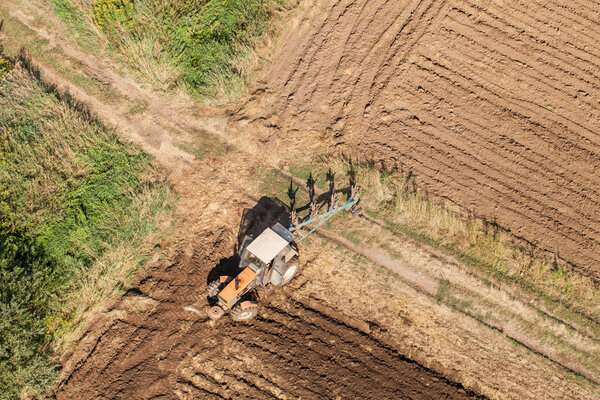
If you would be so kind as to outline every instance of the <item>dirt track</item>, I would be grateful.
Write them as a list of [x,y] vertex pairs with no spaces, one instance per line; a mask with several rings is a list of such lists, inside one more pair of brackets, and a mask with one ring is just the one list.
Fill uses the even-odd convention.
[[596,1],[461,1],[455,2],[420,0],[401,3],[392,0],[358,1],[340,0],[333,2],[318,1],[306,11],[256,95],[256,102],[250,103],[244,112],[279,137],[308,131],[327,132],[325,140],[341,152],[416,176],[419,187],[434,198],[448,200],[511,231],[514,235],[579,267],[585,273],[600,279],[600,133],[600,46],[600,4]]

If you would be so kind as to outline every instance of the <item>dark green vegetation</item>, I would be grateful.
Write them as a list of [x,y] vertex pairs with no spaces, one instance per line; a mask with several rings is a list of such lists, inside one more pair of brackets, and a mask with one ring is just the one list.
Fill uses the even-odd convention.
[[109,265],[104,274],[115,274],[113,286],[125,283],[127,275],[143,262],[142,244],[155,227],[156,218],[171,202],[172,196],[166,182],[150,178],[156,173],[149,157],[129,144],[119,141],[115,133],[97,121],[79,105],[42,84],[21,61],[0,80],[0,398],[15,398],[25,386],[42,394],[55,379],[56,373],[51,361],[53,343],[74,328],[76,318],[82,313],[81,303],[70,300],[73,293],[83,292],[85,297],[95,297],[98,290],[96,275],[90,275],[98,263],[108,263],[102,258],[116,249],[123,252],[124,265]]
[[54,10],[77,35],[79,43],[86,48],[105,41],[120,59],[147,80],[166,89],[183,87],[204,97],[222,94],[232,95],[244,87],[250,63],[250,50],[261,42],[263,37],[273,29],[271,22],[274,13],[285,4],[285,0],[180,0],[167,2],[156,0],[103,0],[75,2],[68,0],[53,0]]

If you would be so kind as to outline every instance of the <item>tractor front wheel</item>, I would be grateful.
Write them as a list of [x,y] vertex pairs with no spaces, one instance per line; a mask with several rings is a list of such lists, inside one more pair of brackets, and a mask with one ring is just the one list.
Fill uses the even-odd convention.
[[231,316],[234,321],[245,321],[249,320],[253,318],[257,315],[258,311],[258,305],[254,302],[247,301],[233,307],[230,313]]
[[214,321],[218,320],[224,315],[225,311],[219,306],[212,306],[208,311],[208,317]]

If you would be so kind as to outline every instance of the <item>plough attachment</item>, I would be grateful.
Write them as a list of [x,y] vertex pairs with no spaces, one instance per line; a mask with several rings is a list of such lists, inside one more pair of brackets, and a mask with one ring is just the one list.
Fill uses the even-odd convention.
[[[278,223],[264,230],[258,237],[246,236],[239,249],[240,261],[237,276],[221,276],[208,284],[208,298],[214,304],[208,311],[209,319],[218,320],[228,311],[236,322],[248,320],[256,316],[258,309],[255,290],[260,287],[267,289],[287,284],[295,275],[299,268],[299,251],[298,244],[305,240],[322,225],[341,211],[347,211],[356,216],[362,211],[358,206],[360,194],[351,170],[350,178],[349,198],[345,204],[338,206],[340,194],[335,191],[335,175],[330,169],[326,178],[329,183],[328,212],[318,215],[321,206],[316,195],[315,181],[311,173],[307,181],[309,196],[309,216],[302,222],[296,209],[296,195],[298,188],[294,188],[291,181],[288,191],[290,202],[290,225],[289,229]],[[315,224],[307,233],[302,233],[302,229]]]

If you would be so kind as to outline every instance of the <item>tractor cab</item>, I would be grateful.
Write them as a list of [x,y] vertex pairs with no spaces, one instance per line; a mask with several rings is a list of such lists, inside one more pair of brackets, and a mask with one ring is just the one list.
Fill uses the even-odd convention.
[[256,313],[256,303],[251,300],[253,290],[257,287],[279,286],[288,283],[298,270],[298,249],[294,241],[296,237],[281,224],[277,223],[270,228],[265,229],[255,240],[250,236],[245,237],[240,250],[240,257],[239,272],[236,277],[224,276],[208,285],[209,297],[216,298],[218,304],[209,310],[209,317],[215,320],[220,318],[226,310],[231,310],[232,316],[235,320],[244,320],[252,318]]
[[257,284],[264,286],[270,284],[277,286],[288,282],[296,271],[297,267],[292,271],[288,271],[287,265],[292,265],[290,262],[298,255],[296,243],[294,243],[295,237],[289,230],[279,223],[273,226],[264,230],[255,240],[247,236],[242,244],[240,254],[240,269],[250,268],[256,275]]

